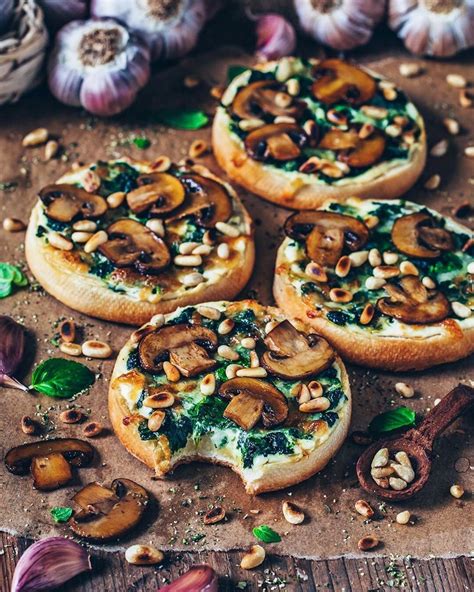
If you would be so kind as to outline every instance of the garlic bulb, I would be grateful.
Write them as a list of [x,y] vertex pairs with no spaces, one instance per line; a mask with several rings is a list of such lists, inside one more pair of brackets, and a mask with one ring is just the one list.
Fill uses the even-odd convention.
[[6,31],[10,23],[13,16],[14,6],[14,0],[0,0],[0,34]]
[[207,19],[209,0],[92,0],[91,7],[91,15],[97,17],[110,17],[115,18],[122,22],[131,30],[139,33],[149,46],[153,60],[163,60],[181,57],[187,53],[195,46],[199,34]]
[[257,54],[260,59],[267,60],[271,60],[292,54],[296,46],[296,35],[293,27],[283,16],[273,13],[258,16],[256,29],[257,35]]
[[88,0],[37,0],[37,3],[42,7],[48,27],[56,29],[73,20],[84,18],[87,16],[88,10]]
[[404,42],[407,49],[416,54],[444,57],[451,56],[464,49],[474,46],[474,0],[389,0],[389,25]]
[[91,19],[87,21],[73,21],[61,29],[57,35],[55,46],[49,60],[48,71],[48,80],[51,91],[56,98],[68,105],[84,107],[88,111],[96,115],[107,116],[115,115],[130,106],[134,101],[138,91],[147,83],[150,74],[149,51],[145,44],[140,38],[112,19]]
[[371,37],[374,29],[383,16],[385,11],[386,0],[294,0],[295,8],[299,18],[300,25],[305,32],[318,41],[333,48],[340,50],[347,50],[367,43]]

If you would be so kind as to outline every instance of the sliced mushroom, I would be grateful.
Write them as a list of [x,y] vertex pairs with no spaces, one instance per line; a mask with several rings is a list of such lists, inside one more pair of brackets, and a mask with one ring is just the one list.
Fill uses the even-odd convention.
[[177,324],[160,328],[142,338],[138,347],[140,363],[145,370],[156,373],[161,371],[163,362],[169,359],[180,371],[185,377],[191,377],[214,368],[217,362],[209,357],[208,351],[213,351],[217,347],[218,341],[216,334],[208,328],[198,325]]
[[265,337],[264,341],[269,350],[264,353],[261,359],[262,366],[269,372],[276,376],[286,379],[304,379],[317,374],[330,366],[334,359],[335,353],[326,340],[314,334],[305,335],[296,330],[290,322],[286,320],[278,325]]
[[245,430],[251,429],[261,419],[264,426],[269,427],[281,424],[288,417],[288,406],[285,396],[271,384],[263,380],[252,378],[234,378],[223,383],[219,390],[219,395],[227,399],[232,399],[224,412],[224,416],[230,419]]
[[391,282],[386,284],[384,288],[389,297],[380,299],[377,304],[378,309],[384,314],[408,324],[425,324],[439,322],[445,319],[450,313],[450,305],[448,300],[441,292],[434,290],[427,290],[417,276],[404,276],[397,282]]
[[345,247],[350,251],[360,250],[367,241],[369,236],[369,230],[365,224],[354,217],[332,212],[316,210],[318,211],[306,211],[295,213],[286,220],[284,229],[286,234],[293,239],[306,241],[306,252],[311,259],[321,265],[331,267],[335,266]]
[[308,137],[303,129],[296,124],[290,123],[279,123],[266,125],[255,130],[248,134],[244,142],[247,153],[256,160],[265,160],[272,159],[280,161],[292,160],[300,156],[301,150],[308,142]]
[[312,92],[316,99],[328,105],[338,102],[344,101],[354,105],[360,105],[370,100],[374,95],[376,91],[376,82],[368,73],[353,65],[338,59],[327,59],[322,61],[313,68],[313,76],[315,80],[312,86]]
[[59,184],[45,186],[39,193],[39,197],[46,207],[46,215],[51,218],[60,222],[70,222],[76,218],[97,218],[103,215],[107,210],[107,203],[105,199],[98,195],[90,193],[81,188],[66,184]]
[[186,194],[185,188],[178,178],[170,174],[161,172],[155,172],[155,173],[140,175],[137,180],[139,187],[133,190],[127,194],[127,202],[130,209],[135,213],[142,213],[148,210],[151,216],[161,216],[169,213],[181,205],[184,201]]
[[451,233],[443,228],[439,227],[435,218],[428,213],[424,212],[418,212],[397,218],[393,226],[391,234],[393,243],[399,251],[413,257],[426,258],[436,258],[440,256],[442,251],[450,251],[454,249],[453,239]]
[[81,508],[68,523],[75,534],[88,540],[101,541],[118,538],[125,534],[139,523],[145,511],[149,501],[149,496],[146,490],[135,482],[128,479],[121,478],[113,481],[110,488],[105,487],[97,483],[90,483],[75,495],[72,499]]
[[182,206],[168,218],[169,222],[176,220],[181,219],[187,216],[194,216],[197,224],[203,227],[210,228],[214,227],[217,222],[226,222],[232,214],[232,203],[228,193],[223,185],[209,178],[196,174],[187,174],[179,177],[186,189],[186,199]]
[[384,136],[380,131],[376,130],[367,138],[360,138],[356,130],[352,129],[345,131],[335,128],[333,128],[326,133],[319,144],[320,148],[332,150],[338,152],[338,160],[345,163],[351,167],[358,168],[369,166],[380,160],[384,152],[386,143]]
[[117,267],[135,267],[138,272],[142,273],[157,274],[167,267],[172,259],[166,243],[146,227],[135,220],[127,219],[121,219],[111,224],[107,229],[108,241],[99,246],[99,251]]
[[90,464],[94,455],[94,449],[89,443],[82,440],[71,438],[59,438],[25,444],[10,449],[5,456],[5,463],[8,470],[15,475],[27,475],[31,470],[34,480],[34,487],[41,490],[50,490],[58,488],[71,480],[72,476],[71,466],[82,467]]
[[[268,114],[275,116],[288,116],[297,119],[302,116],[306,108],[305,103],[296,99],[287,93],[284,85],[274,80],[262,80],[250,84],[242,88],[237,94],[232,104],[232,111],[238,118],[247,119],[261,118]],[[282,100],[285,106],[282,106]]]

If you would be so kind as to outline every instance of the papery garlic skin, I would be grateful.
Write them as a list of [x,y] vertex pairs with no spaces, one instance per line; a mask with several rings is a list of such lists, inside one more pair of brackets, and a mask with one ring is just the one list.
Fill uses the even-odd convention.
[[214,570],[209,565],[197,565],[190,568],[188,571],[171,583],[160,588],[160,592],[218,592],[218,579]]
[[73,20],[82,19],[86,17],[88,13],[88,0],[37,0],[37,2],[42,8],[44,13],[47,26],[51,28],[56,29]]
[[181,57],[188,53],[197,43],[198,36],[207,19],[208,11],[208,0],[92,0],[91,7],[91,14],[95,17],[112,17],[124,23],[130,30],[140,34],[150,47],[152,60],[167,60]]
[[420,55],[427,55],[439,57],[450,57],[463,50],[474,46],[474,0],[389,0],[389,25],[404,42],[405,46],[413,53]]
[[50,89],[54,96],[64,103],[73,106],[82,106],[91,113],[102,116],[111,116],[119,113],[131,105],[135,99],[138,91],[147,83],[150,74],[149,53],[148,47],[140,38],[112,19],[91,19],[87,21],[73,21],[61,29],[57,35],[55,47],[50,57],[48,67],[48,80]]
[[271,13],[258,17],[256,30],[257,36],[257,46],[256,44],[257,55],[260,60],[271,60],[290,55],[293,53],[296,47],[296,35],[293,27],[282,15]]
[[90,559],[86,550],[74,541],[60,537],[51,537],[36,542],[25,551],[16,566],[11,587],[11,592],[36,592],[55,589],[74,577],[78,574],[91,569]]
[[299,20],[300,26],[305,32],[316,40],[335,49],[346,50],[366,44],[370,39],[374,29],[385,13],[386,0],[294,0],[294,4]]

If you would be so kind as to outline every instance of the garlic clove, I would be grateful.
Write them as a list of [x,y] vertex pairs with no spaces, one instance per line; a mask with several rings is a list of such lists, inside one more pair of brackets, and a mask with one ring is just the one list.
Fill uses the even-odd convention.
[[277,59],[281,57],[290,55],[294,52],[296,45],[296,35],[293,27],[282,15],[272,13],[258,17],[256,30],[257,36],[257,40],[256,49],[258,58],[263,61]]
[[209,565],[196,565],[192,567],[185,573],[171,583],[160,588],[160,592],[218,592],[218,577],[214,570]]
[[90,559],[88,554],[84,548],[74,541],[60,537],[51,537],[36,542],[23,553],[15,569],[10,592],[32,592],[55,589],[71,579],[78,574],[91,569]]

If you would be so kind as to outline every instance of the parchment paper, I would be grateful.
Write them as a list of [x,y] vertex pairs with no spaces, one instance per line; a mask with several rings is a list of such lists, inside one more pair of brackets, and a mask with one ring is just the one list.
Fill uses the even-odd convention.
[[[251,532],[254,525],[268,524],[284,536],[282,542],[273,546],[273,552],[314,559],[357,554],[357,539],[372,533],[384,542],[375,552],[419,556],[446,556],[469,553],[472,540],[472,506],[469,492],[459,501],[449,495],[449,486],[456,481],[472,492],[472,450],[468,430],[472,416],[457,422],[437,444],[432,477],[424,492],[415,499],[393,507],[380,504],[360,491],[353,468],[362,449],[348,440],[326,470],[292,489],[256,497],[247,496],[237,476],[225,468],[197,464],[181,467],[168,481],[154,481],[150,471],[128,454],[111,432],[93,441],[100,455],[93,467],[80,470],[72,486],[46,494],[33,490],[31,478],[12,476],[0,463],[0,529],[35,537],[69,532],[66,526],[53,524],[49,511],[52,506],[69,506],[71,494],[81,485],[96,479],[108,483],[116,477],[129,477],[146,486],[156,499],[144,525],[120,545],[127,545],[130,541],[151,542],[164,549],[236,549],[255,542]],[[185,157],[191,141],[197,137],[209,139],[209,129],[182,133],[153,124],[153,111],[163,106],[202,107],[211,112],[214,104],[208,93],[211,85],[225,82],[227,65],[251,63],[251,59],[238,50],[228,49],[192,59],[157,75],[134,109],[119,118],[98,121],[78,110],[61,106],[42,89],[24,99],[20,104],[0,110],[0,180],[19,183],[13,192],[0,192],[0,217],[13,216],[26,220],[35,199],[35,191],[64,173],[74,161],[87,161],[127,154],[151,159],[165,152],[176,159]],[[354,404],[352,430],[365,429],[373,415],[404,403],[422,414],[461,380],[473,379],[473,358],[418,374],[397,375],[350,367]],[[53,344],[58,319],[73,318],[82,327],[84,337],[106,340],[118,351],[132,329],[78,315],[43,292],[29,289],[0,301],[0,311],[24,322],[29,331],[28,351],[22,372],[26,381],[33,362],[61,354]],[[445,83],[445,75],[453,70],[453,64],[425,62],[426,74],[411,80],[400,78],[397,59],[386,59],[370,64],[402,85],[419,105],[428,125],[430,145],[447,135],[440,121],[447,115],[456,115],[466,128],[473,127],[473,111],[457,107],[457,92]],[[438,171],[442,177],[440,190],[429,192],[419,183],[407,196],[450,214],[454,205],[473,198],[473,161],[462,156],[463,147],[472,142],[472,133],[464,129],[461,136],[451,139],[448,154],[442,158],[431,158],[423,179]],[[275,253],[282,235],[281,226],[289,212],[240,191],[256,223],[257,261],[252,281],[241,295],[256,295],[263,303],[272,303],[271,283]],[[0,420],[2,458],[7,449],[29,439],[20,430],[20,416],[46,412],[55,436],[81,436],[83,426],[65,426],[58,421],[58,413],[67,407],[67,402],[2,388]],[[114,363],[82,360],[101,375],[90,393],[79,398],[77,404],[90,411],[90,418],[109,425],[106,407],[108,380]],[[64,157],[43,163],[43,148],[23,149],[20,140],[25,133],[39,126],[47,127],[64,148]],[[0,260],[24,264],[23,233],[12,235],[0,229]],[[288,498],[299,504],[308,516],[303,525],[293,527],[283,520],[280,504]],[[212,502],[226,507],[228,522],[204,527],[201,516]],[[368,499],[377,510],[376,518],[367,524],[354,510],[354,502],[360,498]],[[415,386],[416,398],[404,401],[393,388],[400,379]],[[185,73],[201,74],[206,83],[196,90],[182,89]],[[416,519],[415,525],[401,526],[393,522],[397,512],[408,508]],[[152,146],[143,152],[126,141],[140,133],[152,140]],[[473,66],[466,60],[454,70],[469,77]],[[211,155],[202,161],[217,170]]]

